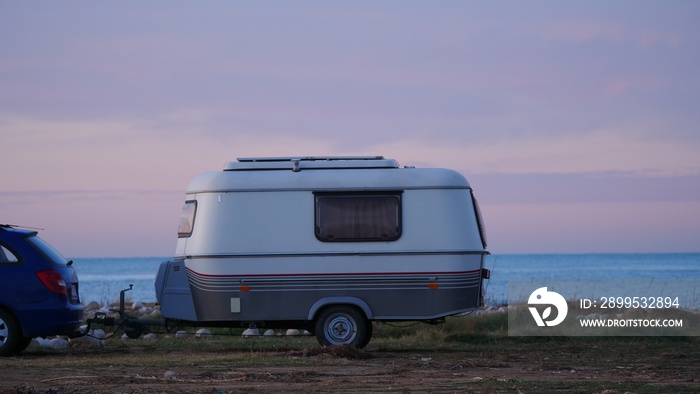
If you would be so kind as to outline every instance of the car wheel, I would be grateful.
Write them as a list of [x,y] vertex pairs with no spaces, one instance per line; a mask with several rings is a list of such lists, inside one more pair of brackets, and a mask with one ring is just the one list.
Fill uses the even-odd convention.
[[317,339],[321,345],[328,346],[332,346],[348,344],[358,348],[362,348],[367,345],[371,336],[371,324],[366,318],[362,312],[355,308],[350,306],[336,306],[325,309],[321,312],[316,320],[315,331]]
[[16,348],[15,349],[15,353],[19,353],[25,350],[32,343],[33,339],[34,338],[26,337],[22,337],[19,341]]
[[20,335],[19,326],[13,316],[9,313],[3,310],[0,310],[0,356],[8,356],[13,354],[17,351],[20,341]]

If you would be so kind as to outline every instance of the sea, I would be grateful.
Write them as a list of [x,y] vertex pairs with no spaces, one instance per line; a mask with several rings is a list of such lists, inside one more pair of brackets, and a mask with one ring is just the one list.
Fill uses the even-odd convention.
[[[484,282],[486,305],[498,305],[506,302],[508,295],[508,284],[510,280],[521,279],[670,279],[697,280],[700,286],[700,253],[670,254],[489,254],[486,259],[486,267],[491,271],[491,278]],[[103,305],[118,301],[120,290],[132,288],[124,294],[128,302],[156,302],[154,282],[160,263],[171,259],[167,257],[135,257],[133,258],[74,258],[73,266],[78,273],[81,298],[84,304],[95,301]]]

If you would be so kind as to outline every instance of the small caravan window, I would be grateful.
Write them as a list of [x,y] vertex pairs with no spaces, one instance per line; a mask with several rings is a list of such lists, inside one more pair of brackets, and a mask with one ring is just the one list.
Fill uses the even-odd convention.
[[483,247],[486,248],[487,246],[487,242],[485,228],[483,219],[479,204],[477,200],[472,191],[472,198],[478,226],[482,242]]
[[357,241],[392,241],[398,239],[401,234],[401,192],[359,192],[357,193],[315,193],[315,233],[317,238],[322,241],[329,242]]
[[196,207],[197,205],[195,200],[186,201],[182,209],[180,218],[178,226],[178,237],[180,238],[187,237],[191,236],[193,229],[196,212]]

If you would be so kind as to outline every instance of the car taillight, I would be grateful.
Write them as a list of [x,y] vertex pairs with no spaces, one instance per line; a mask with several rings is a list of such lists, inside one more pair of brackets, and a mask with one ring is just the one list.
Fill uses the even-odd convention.
[[66,284],[63,278],[57,271],[49,269],[49,270],[40,271],[36,272],[37,277],[38,277],[48,290],[59,295],[67,296],[68,295]]

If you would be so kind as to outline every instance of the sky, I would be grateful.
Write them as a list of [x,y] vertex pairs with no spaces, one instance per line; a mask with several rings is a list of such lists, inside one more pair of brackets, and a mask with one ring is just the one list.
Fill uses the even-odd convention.
[[0,222],[43,228],[41,235],[67,257],[173,256],[177,239],[177,223],[188,183],[199,173],[221,170],[225,162],[249,156],[383,155],[407,166],[452,168],[467,176],[480,202],[492,253],[639,253],[700,252],[700,3],[695,1],[485,2],[354,1],[234,2],[214,1],[34,2],[7,0],[0,5]]

